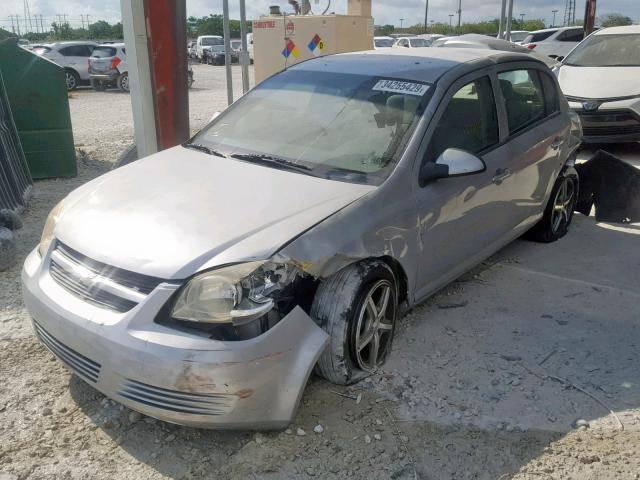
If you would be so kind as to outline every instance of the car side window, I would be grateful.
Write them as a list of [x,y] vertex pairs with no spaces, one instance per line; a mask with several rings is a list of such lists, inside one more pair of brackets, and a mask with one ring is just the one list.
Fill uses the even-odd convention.
[[472,153],[478,153],[497,143],[499,139],[499,129],[496,110],[496,106],[490,79],[486,76],[475,80],[462,87],[453,95],[439,120],[432,137],[428,150],[428,158],[434,162],[442,152],[449,148],[457,148]]
[[78,56],[78,52],[76,46],[70,46],[62,48],[59,51],[60,54],[64,56]]
[[574,29],[572,30],[568,30],[564,31],[558,35],[557,39],[558,41],[575,42],[581,42],[584,38],[584,29]]
[[551,77],[551,76],[545,73],[539,72],[540,77],[544,96],[545,108],[546,115],[548,116],[558,111],[559,111],[559,103],[558,90],[555,83]]
[[545,117],[545,104],[539,77],[535,70],[513,70],[499,73],[498,77],[508,121],[509,135],[512,135],[525,128],[529,125]]

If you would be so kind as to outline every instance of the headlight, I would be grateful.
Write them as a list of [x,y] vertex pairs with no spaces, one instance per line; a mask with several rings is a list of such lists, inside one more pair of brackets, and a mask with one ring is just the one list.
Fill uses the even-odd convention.
[[265,261],[240,264],[211,271],[199,275],[190,280],[180,293],[173,307],[171,316],[176,319],[195,322],[244,324],[261,317],[270,311],[275,306],[274,295],[293,281],[299,272],[296,268],[286,264],[281,264]]
[[54,229],[58,222],[60,215],[62,209],[63,201],[61,201],[52,209],[47,218],[42,234],[40,243],[38,247],[38,252],[42,258],[46,254],[51,243],[54,237]]

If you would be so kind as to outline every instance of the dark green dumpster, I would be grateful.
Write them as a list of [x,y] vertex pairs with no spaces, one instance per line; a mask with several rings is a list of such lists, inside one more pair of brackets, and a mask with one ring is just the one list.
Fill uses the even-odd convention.
[[3,77],[7,95],[14,120],[32,178],[42,178],[75,176],[77,172],[76,160],[70,114],[68,99],[63,68],[52,62],[18,46],[16,38],[10,38],[0,42],[0,71]]

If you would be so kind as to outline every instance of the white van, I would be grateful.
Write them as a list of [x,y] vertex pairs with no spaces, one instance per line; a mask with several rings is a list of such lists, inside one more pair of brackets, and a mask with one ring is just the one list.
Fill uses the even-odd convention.
[[224,45],[224,40],[222,36],[208,35],[203,36],[199,36],[197,39],[195,49],[195,54],[197,59],[202,61],[206,54],[203,55],[204,51],[211,50],[211,48],[216,45]]

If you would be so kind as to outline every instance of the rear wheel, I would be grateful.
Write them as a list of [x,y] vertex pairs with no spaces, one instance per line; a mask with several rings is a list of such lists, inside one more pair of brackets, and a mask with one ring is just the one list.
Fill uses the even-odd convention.
[[560,176],[556,181],[543,216],[537,224],[528,232],[528,236],[533,240],[546,243],[555,241],[565,236],[571,223],[576,202],[578,187],[578,178],[571,176]]
[[120,90],[125,92],[129,92],[129,83],[128,74],[129,73],[125,72],[118,77],[117,82],[117,86]]
[[392,270],[381,260],[369,260],[346,267],[320,285],[312,306],[311,314],[330,336],[330,342],[318,361],[317,370],[319,374],[331,382],[344,385],[358,381],[384,364],[391,349],[397,314],[397,284]]
[[65,79],[67,91],[72,91],[77,89],[80,83],[80,77],[76,71],[66,69],[65,72]]

